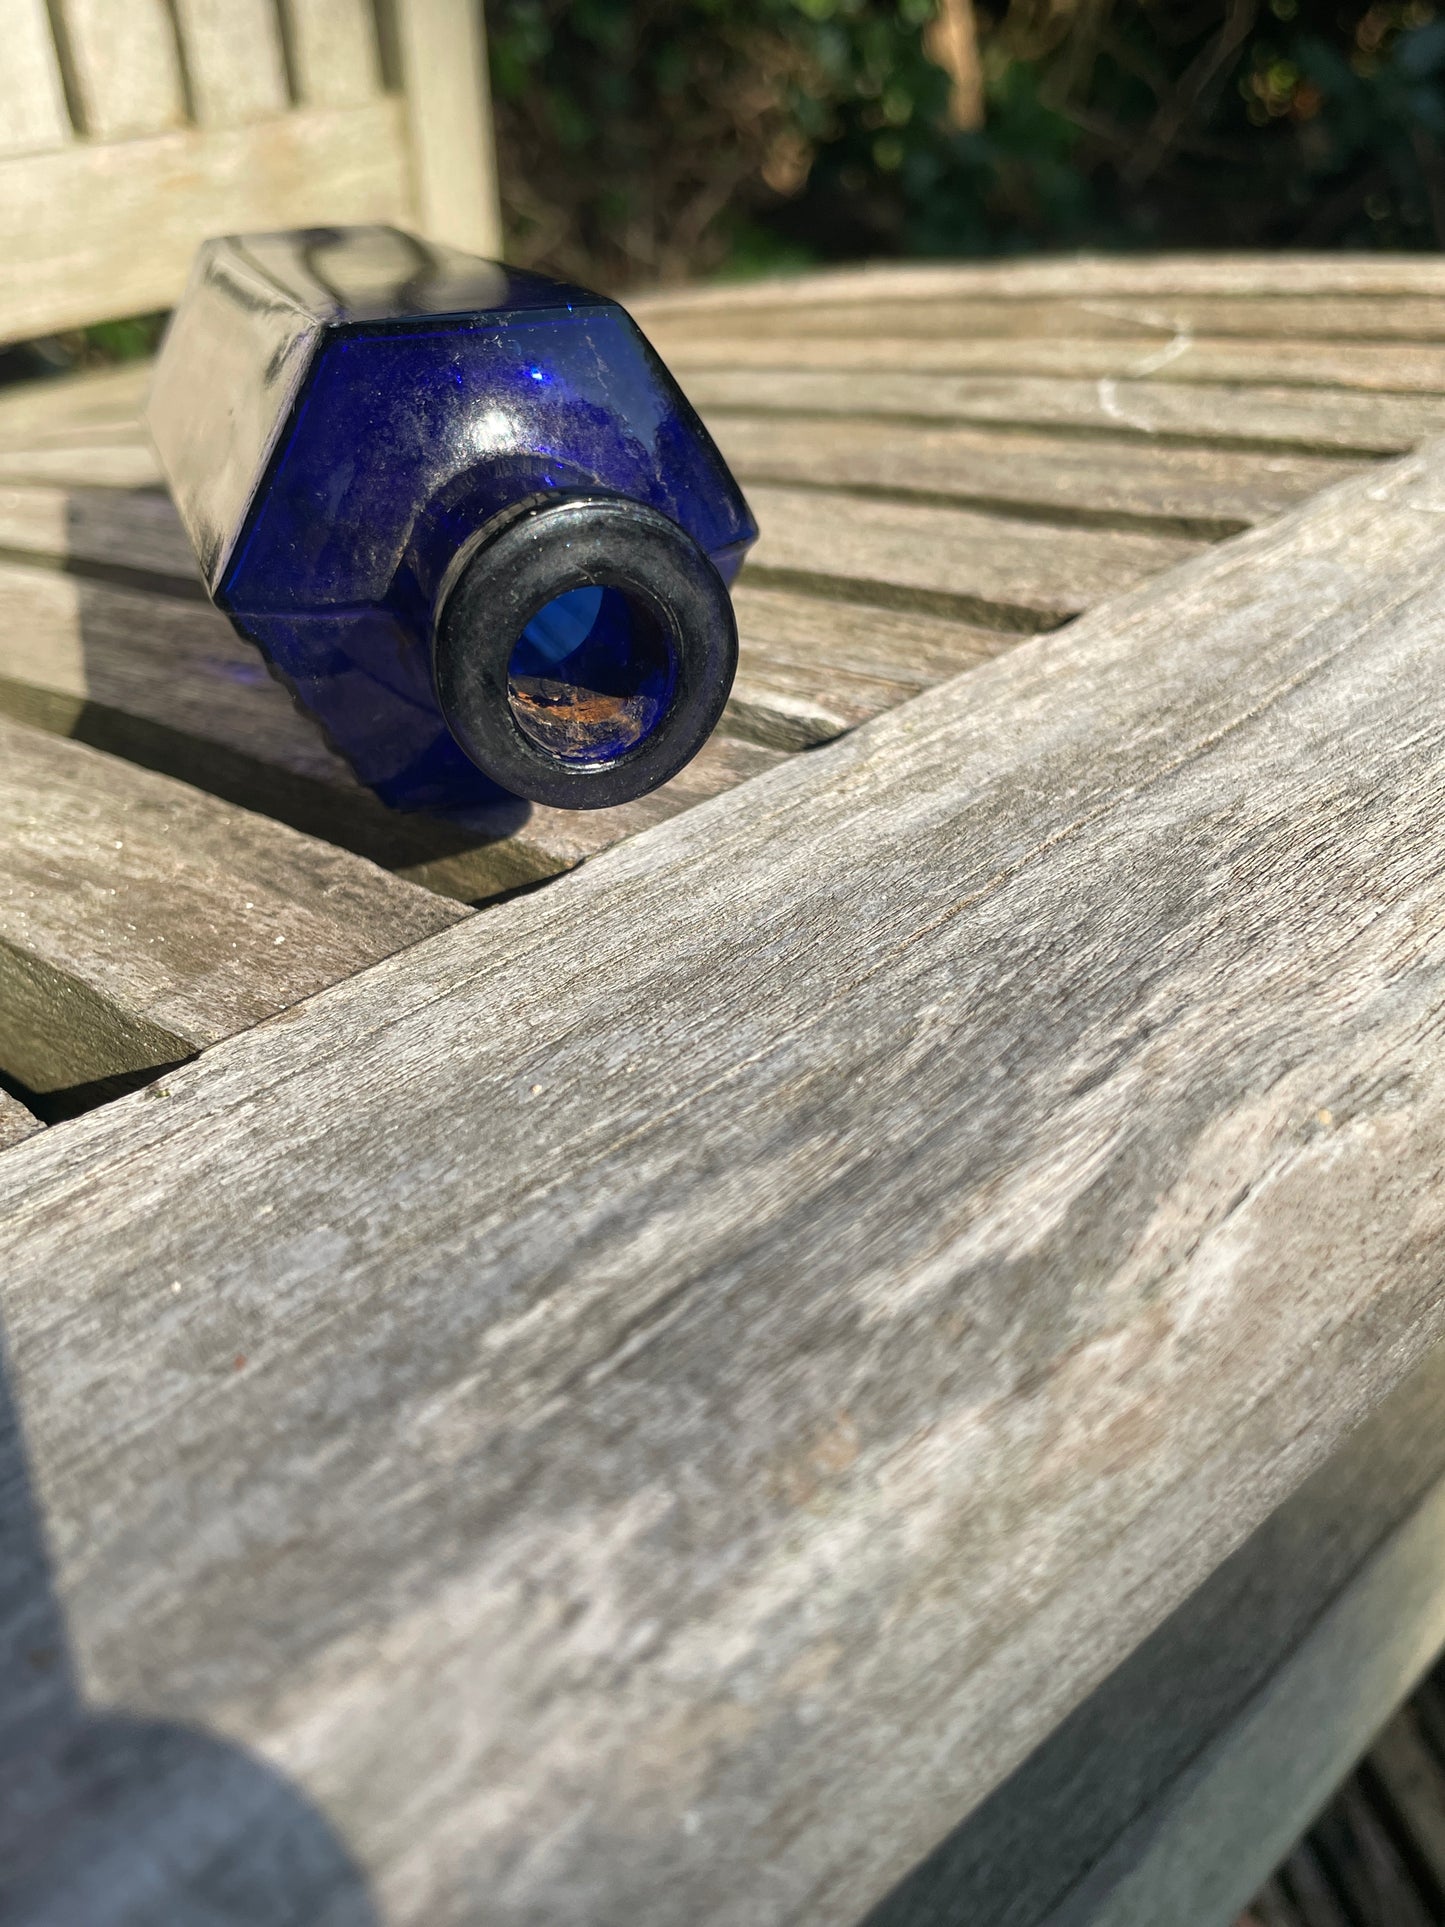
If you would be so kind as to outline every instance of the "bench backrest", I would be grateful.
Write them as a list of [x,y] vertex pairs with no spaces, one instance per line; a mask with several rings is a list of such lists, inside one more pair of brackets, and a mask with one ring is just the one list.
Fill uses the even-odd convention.
[[176,300],[198,241],[217,232],[374,220],[396,221],[437,239],[492,255],[501,250],[480,0],[32,0],[0,0],[0,342],[166,307]]

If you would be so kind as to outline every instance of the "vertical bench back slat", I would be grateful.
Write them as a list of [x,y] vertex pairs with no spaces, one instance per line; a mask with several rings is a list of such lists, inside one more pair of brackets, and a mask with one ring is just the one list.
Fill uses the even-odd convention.
[[5,49],[4,79],[0,83],[0,162],[8,155],[40,151],[62,145],[72,137],[54,44],[43,0],[0,0],[0,43]]
[[273,0],[175,0],[192,113],[199,127],[239,125],[285,113],[290,105],[280,26]]
[[480,11],[467,0],[430,0],[424,5],[401,4],[397,9],[396,22],[409,105],[418,210],[423,229],[483,253],[494,251],[485,244],[489,226],[500,218],[493,213],[495,188],[485,183],[468,158],[478,152],[493,153],[490,95],[472,79],[485,68],[485,52]]
[[367,0],[282,0],[282,16],[288,37],[293,78],[301,102],[319,106],[348,106],[373,98],[382,89],[375,19]]
[[482,254],[501,252],[480,0],[409,0],[395,11],[398,75],[384,74],[374,0],[52,0],[0,0],[0,255],[10,271],[0,284],[0,343],[171,305],[178,295],[195,248],[207,234],[253,228],[390,220]]
[[182,126],[187,118],[184,82],[172,17],[165,0],[130,0],[121,8],[112,0],[62,0],[56,16],[64,31],[60,54],[68,69],[72,92],[72,107],[83,133],[98,141],[126,139]]

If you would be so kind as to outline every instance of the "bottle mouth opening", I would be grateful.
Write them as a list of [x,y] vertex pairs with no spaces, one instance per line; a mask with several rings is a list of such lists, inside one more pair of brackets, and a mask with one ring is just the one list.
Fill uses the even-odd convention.
[[726,586],[708,556],[682,527],[646,504],[600,491],[535,498],[485,525],[459,555],[439,601],[433,636],[433,663],[439,705],[457,744],[501,789],[550,807],[597,809],[628,803],[670,779],[696,754],[721,716],[737,661],[736,627]]
[[507,702],[517,728],[530,743],[562,764],[582,769],[606,767],[636,751],[654,735],[670,711],[678,684],[678,655],[672,634],[645,600],[618,586],[588,585],[571,588],[549,599],[526,621],[507,661]]

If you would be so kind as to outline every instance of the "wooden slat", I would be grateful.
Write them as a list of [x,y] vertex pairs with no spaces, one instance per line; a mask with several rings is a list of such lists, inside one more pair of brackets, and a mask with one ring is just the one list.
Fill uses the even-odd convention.
[[710,424],[723,452],[744,483],[796,483],[928,497],[1010,514],[1042,510],[1054,518],[1086,525],[1132,526],[1216,540],[1274,514],[1348,474],[1355,465],[1343,458],[1257,454],[1239,450],[1158,448],[1136,441],[1115,442],[849,419],[723,413]]
[[431,238],[489,257],[502,254],[501,221],[496,176],[481,0],[409,0],[394,12],[403,83],[408,105],[415,198],[421,231]]
[[[0,341],[169,306],[178,298],[198,242],[216,232],[363,221],[408,222],[411,214],[399,101],[388,98],[354,109],[298,112],[245,128],[187,131],[111,143],[78,143],[52,153],[8,160],[0,211],[0,256],[10,269],[0,287]],[[108,17],[123,22],[130,17],[102,0]],[[59,232],[67,236],[64,250],[54,244]]]
[[[259,656],[209,605],[126,585],[109,524],[100,519],[95,545],[109,560],[101,580],[0,559],[0,710],[38,727],[79,737],[344,847],[466,903],[562,872],[620,839],[776,764],[778,734],[752,722],[748,741],[717,737],[685,772],[640,802],[584,813],[512,805],[451,819],[388,810],[360,785],[267,672]],[[27,525],[37,541],[48,524],[34,514]],[[145,536],[151,504],[137,518],[137,542]],[[163,551],[149,556],[164,569],[176,559]]]
[[15,1145],[41,1128],[40,1122],[28,1109],[2,1089],[0,1089],[0,1152]]
[[0,480],[75,487],[164,488],[163,474],[138,417],[150,372],[150,363],[131,363],[100,371],[0,389]]
[[873,373],[864,384],[854,375],[831,371],[727,369],[688,371],[682,383],[695,404],[710,421],[726,411],[905,418],[923,422],[952,421],[990,422],[1009,427],[1137,436],[1267,450],[1382,455],[1403,451],[1445,428],[1445,398],[1356,394],[1344,391],[1187,385],[1157,381],[1085,381]]
[[[120,8],[111,0],[58,0],[53,12],[63,27],[62,52],[67,61],[83,131],[95,142],[121,141],[178,127],[186,120],[186,101],[172,15],[166,0],[128,0]],[[25,199],[35,183],[54,178],[54,167],[27,177],[8,168],[5,199]],[[68,234],[65,250],[57,247],[52,233],[51,250],[58,260],[68,257],[72,243]],[[53,210],[20,207],[22,221],[38,212],[53,214]],[[0,255],[13,260],[5,241],[0,241]]]
[[292,66],[300,99],[314,106],[346,106],[370,100],[381,88],[374,12],[366,0],[281,0]]
[[70,562],[84,562],[142,577],[153,577],[196,595],[204,593],[191,547],[168,496],[154,489],[122,492],[106,489],[0,484],[0,550]]
[[[916,420],[887,420],[845,412],[750,412],[722,404],[709,411],[709,428],[744,479],[909,491],[1015,510],[1031,507],[1078,518],[1124,516],[1145,524],[1181,524],[1218,534],[1266,517],[1350,472],[1361,457],[1258,452],[1222,444],[1178,448],[1166,441],[1148,447],[1139,434],[1080,437],[994,426],[930,426]],[[159,488],[163,474],[136,426],[103,422],[38,429],[14,441],[0,419],[0,480],[85,488]],[[1405,418],[1397,450],[1410,446],[1419,420]],[[846,394],[825,389],[817,399],[846,405]],[[1368,432],[1379,435],[1378,410],[1371,404]],[[761,402],[776,394],[776,383],[767,383]],[[1299,409],[1290,427],[1299,433]],[[906,404],[922,399],[906,391]]]
[[[75,709],[36,703],[27,692],[93,700],[227,746],[258,765],[251,790],[230,793],[235,800],[268,806],[306,830],[340,835],[348,847],[395,860],[411,875],[426,861],[413,844],[389,833],[381,846],[369,841],[381,828],[371,812],[349,829],[318,796],[298,801],[268,794],[263,770],[271,766],[345,790],[348,806],[356,788],[262,673],[258,656],[209,613],[158,609],[112,594],[114,582],[184,586],[195,575],[189,546],[165,497],[92,489],[0,486],[0,549],[84,566],[108,578],[82,591],[0,563],[0,611],[11,617],[0,636],[0,706],[50,727],[74,728]],[[1015,635],[933,616],[872,610],[810,596],[744,586],[738,595],[742,661],[726,724],[735,734],[777,750],[802,748],[823,740],[1009,646]],[[616,837],[612,813],[585,823],[539,811],[525,827],[547,874]],[[711,783],[734,769],[757,773],[750,751],[718,747],[703,767]],[[491,877],[452,863],[468,897],[483,894]],[[171,772],[204,782],[195,764],[182,763]]]
[[1061,622],[1097,601],[1198,552],[1199,542],[1182,537],[1062,527],[1041,528],[1034,522],[965,510],[761,486],[748,492],[762,532],[747,566],[752,581],[811,588],[842,585],[853,597],[1025,633]]
[[[1236,531],[1251,500],[1255,518],[1268,512],[1263,480],[1250,498],[1247,482],[1229,494],[1215,472],[1216,490],[1163,498],[1156,530],[1086,526],[1133,501],[1144,507],[1143,484],[1130,495],[1110,491],[1107,460],[1093,489],[1088,450],[1061,451],[1071,468],[1045,505],[1059,521],[1076,515],[1083,527],[1053,526],[1043,535],[1027,513],[1044,487],[1045,458],[1037,462],[1037,489],[1021,479],[1019,498],[998,515],[884,500],[884,493],[914,493],[887,483],[911,473],[907,440],[900,452],[884,437],[856,436],[862,452],[851,465],[840,438],[823,428],[810,448],[805,428],[770,460],[814,483],[833,473],[840,483],[872,476],[879,486],[859,501],[769,486],[765,454],[748,463],[749,497],[764,533],[748,563],[754,575],[781,567],[843,583],[863,580],[1045,611],[1043,620],[1070,613],[1194,552],[1200,541]],[[193,551],[166,494],[0,485],[0,548],[154,574],[184,585],[198,581]],[[1274,509],[1350,472],[1345,464],[1299,461],[1278,490]],[[947,437],[938,437],[933,470],[920,470],[923,498],[946,495],[948,478],[959,475],[959,460]],[[996,485],[1006,487],[1002,463],[993,470]],[[766,429],[752,447],[774,443]]]
[[[1445,1348],[1437,1347],[1369,1419],[1083,1703],[1072,1711],[1028,1760],[862,1922],[859,1927],[917,1927],[924,1922],[967,1922],[969,1927],[1038,1927],[1082,1889],[1087,1902],[1093,1870],[1107,1863],[1114,1878],[1175,1829],[1187,1809],[1201,1758],[1224,1751],[1262,1705],[1284,1706],[1278,1682],[1327,1615],[1364,1579],[1393,1532],[1411,1521],[1445,1476]],[[1340,1770],[1340,1732],[1328,1719],[1317,1728],[1299,1726],[1280,1742],[1292,1761],[1276,1800],[1267,1779],[1251,1778],[1252,1809],[1242,1800],[1218,1836],[1202,1821],[1192,1832],[1192,1858],[1177,1890],[1154,1898],[1148,1927],[1226,1927],[1234,1896],[1247,1890],[1250,1865],[1268,1871],[1270,1844],[1298,1811],[1302,1775],[1319,1783]],[[1224,1892],[1210,1880],[1224,1869]]]
[[223,617],[208,607],[0,561],[0,675],[18,687],[52,696],[64,709],[64,719],[50,725],[68,729],[86,702],[158,723],[206,745],[253,757],[265,768],[341,787],[348,782],[341,763],[266,671],[257,653],[239,640]]
[[[854,1920],[1155,1627],[1445,1335],[1445,1236],[1430,1193],[1445,1147],[1439,822],[1445,775],[1438,667],[1445,460],[1438,452],[1341,485],[1299,512],[633,843],[553,887],[465,923],[167,1078],[167,1103],[132,1100],[19,1147],[0,1163],[0,1272],[12,1367],[58,1603],[95,1701],[145,1719],[217,1725],[332,1816],[390,1922],[541,1919]],[[257,1848],[250,1808],[179,1812],[142,1769],[110,1791],[111,1887],[180,1863],[194,1904]],[[36,1913],[59,1877],[39,1856],[83,1798],[89,1753],[72,1748],[15,1848]]]
[[87,440],[72,438],[50,446],[11,448],[0,446],[0,482],[41,484],[67,487],[158,488],[164,480],[153,452],[130,436],[96,436]]
[[650,334],[663,357],[685,377],[689,370],[718,368],[899,374],[1007,376],[1182,383],[1269,385],[1438,396],[1445,391],[1445,349],[1432,345],[1262,340],[1196,340],[1181,334],[1162,344],[1037,340],[886,337],[876,333],[830,337],[799,333],[753,339],[737,332],[692,336],[678,328],[654,327]]
[[1017,644],[1018,635],[938,617],[853,605],[835,599],[755,587],[745,578],[733,594],[740,632],[739,668],[724,724],[734,732],[783,749],[798,750],[822,742]]
[[10,449],[52,445],[70,437],[118,433],[134,438],[144,436],[138,419],[150,375],[149,363],[131,363],[65,377],[20,383],[0,389],[0,446]]
[[[749,491],[763,534],[748,564],[753,579],[786,576],[845,585],[863,597],[887,597],[904,603],[1026,632],[1062,619],[1106,595],[1195,553],[1199,538],[1106,529],[1040,527],[1019,518],[877,499],[862,500],[762,485]],[[0,485],[0,548],[148,573],[183,584],[196,580],[191,548],[167,499],[158,494]]]
[[274,0],[173,0],[181,38],[191,106],[195,120],[203,127],[231,127],[282,114],[290,106],[279,24]]
[[223,616],[204,604],[0,560],[0,710],[38,727],[76,736],[333,842],[450,896],[472,902],[563,871],[627,835],[772,766],[780,752],[753,742],[718,738],[673,782],[638,803],[583,815],[540,808],[478,812],[457,822],[388,810],[359,785]]
[[810,302],[787,301],[769,309],[753,299],[731,310],[712,307],[670,314],[666,304],[640,303],[658,329],[685,340],[731,327],[751,338],[862,335],[1008,340],[1134,341],[1143,348],[1165,346],[1176,336],[1357,342],[1439,342],[1445,339],[1445,288],[1434,296],[1352,296],[1321,292],[1305,296],[1189,295],[1155,298],[997,298],[970,292],[935,298],[891,299],[884,280],[872,300],[827,300],[823,281]]
[[0,1069],[40,1093],[166,1066],[455,921],[465,912],[360,860],[91,749],[0,720]]
[[4,51],[4,81],[0,88],[0,157],[36,151],[63,145],[72,138],[45,0],[0,0],[0,46]]
[[835,302],[930,301],[950,298],[1128,300],[1205,296],[1245,299],[1316,296],[1431,297],[1445,296],[1445,264],[1428,254],[1279,252],[1229,254],[1075,255],[1002,262],[888,264],[765,278],[746,284],[729,283],[671,289],[636,298],[629,305],[648,318],[697,312],[766,309],[786,304],[806,308]]
[[[1235,1723],[1204,1752],[1167,1798],[1121,1841],[1068,1902],[1047,1918],[1049,1927],[1223,1927],[1246,1905],[1253,1886],[1280,1860],[1369,1742],[1381,1719],[1413,1686],[1445,1641],[1445,1484],[1441,1484],[1381,1547]],[[1352,1898],[1363,1919],[1407,1927],[1430,1927],[1405,1871],[1353,1794],[1331,1829],[1315,1829],[1310,1844],[1328,1854],[1332,1884]]]

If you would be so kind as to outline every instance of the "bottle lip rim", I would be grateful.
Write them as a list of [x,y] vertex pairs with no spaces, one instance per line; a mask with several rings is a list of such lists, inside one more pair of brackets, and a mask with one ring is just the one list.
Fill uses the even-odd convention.
[[[575,810],[612,807],[644,796],[679,772],[699,751],[719,721],[736,671],[737,628],[728,589],[708,556],[686,531],[656,508],[611,491],[583,490],[528,497],[494,516],[454,557],[441,586],[433,628],[433,671],[440,711],[464,755],[503,789],[534,803]],[[674,659],[674,686],[667,709],[638,744],[604,763],[569,762],[539,746],[520,726],[508,696],[508,666],[525,625],[557,595],[581,586],[613,587],[645,603],[667,635]]]

